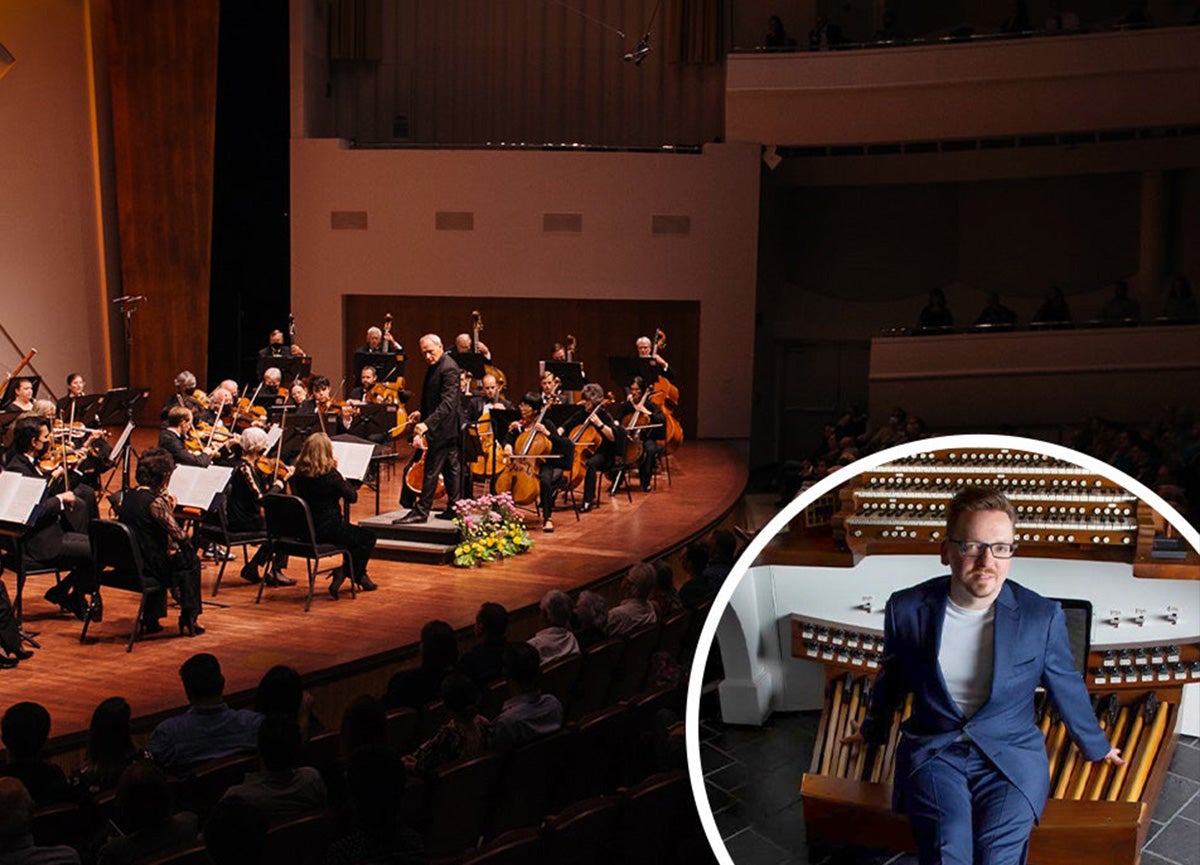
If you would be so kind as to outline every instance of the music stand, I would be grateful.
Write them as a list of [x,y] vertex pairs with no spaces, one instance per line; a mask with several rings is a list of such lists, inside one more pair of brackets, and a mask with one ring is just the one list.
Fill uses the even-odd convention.
[[106,394],[88,394],[78,397],[64,396],[57,401],[58,415],[65,420],[69,420],[73,417],[77,421],[83,422],[85,426],[92,425],[100,426],[100,409],[106,398]]
[[542,362],[544,370],[550,372],[560,380],[562,389],[566,391],[579,391],[587,381],[581,362],[573,362],[549,360]]
[[623,356],[608,356],[608,363],[611,378],[623,387],[628,387],[636,376],[642,376],[648,384],[657,381],[658,375],[649,358]]
[[369,439],[374,435],[382,436],[384,442],[388,440],[390,431],[396,426],[398,407],[394,405],[367,403],[359,406],[359,422],[356,426],[356,435]]
[[130,388],[111,388],[105,395],[98,425],[105,426],[111,426],[133,421],[135,413],[141,403],[147,401],[150,394],[150,388]]
[[258,381],[262,381],[264,372],[268,369],[274,367],[280,369],[282,382],[293,382],[297,379],[308,379],[311,375],[312,357],[307,355],[300,356],[274,357],[259,357],[256,362],[256,376]]
[[286,401],[286,397],[281,396],[276,392],[272,392],[265,390],[261,390],[253,400],[253,405],[259,407],[265,408],[269,411],[275,408],[283,405]]
[[0,405],[7,406],[14,400],[15,393],[21,382],[28,381],[32,382],[33,394],[32,399],[36,399],[40,386],[42,380],[40,376],[34,375],[19,375],[10,380],[4,390],[3,395],[0,399]]
[[[549,406],[545,418],[546,426],[554,429],[565,428],[567,422],[575,415],[582,411],[581,405],[563,404]],[[588,412],[584,411],[582,417],[586,418]],[[566,429],[564,434],[569,433],[570,429]]]
[[485,373],[486,358],[482,353],[468,352],[461,353],[454,352],[450,354],[462,371],[468,372],[471,375],[473,383],[481,380]]
[[361,372],[364,366],[371,366],[376,369],[377,379],[384,382],[391,382],[403,377],[406,358],[405,352],[370,352],[359,349],[355,351],[353,358],[354,381],[361,381]]
[[318,416],[314,414],[295,417],[292,423],[285,428],[281,452],[286,460],[289,455],[297,454],[305,441],[310,435],[321,430],[320,422]]

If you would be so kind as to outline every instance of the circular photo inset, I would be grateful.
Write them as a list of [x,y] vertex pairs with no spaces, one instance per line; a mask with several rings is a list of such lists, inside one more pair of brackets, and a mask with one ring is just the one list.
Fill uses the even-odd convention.
[[973,435],[928,439],[889,449],[849,465],[805,491],[755,535],[718,596],[698,643],[694,678],[687,697],[687,744],[690,779],[705,830],[721,862],[934,862],[1135,863],[1142,850],[1184,839],[1168,859],[1198,864],[1200,851],[1186,843],[1187,826],[1167,837],[1182,804],[1167,778],[1194,775],[1200,725],[1200,545],[1195,526],[1155,492],[1101,461],[1062,447],[1015,437]]

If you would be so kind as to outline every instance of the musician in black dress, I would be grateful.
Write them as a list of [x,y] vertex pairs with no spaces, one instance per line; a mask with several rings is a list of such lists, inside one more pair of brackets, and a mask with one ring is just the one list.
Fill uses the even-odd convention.
[[44,473],[38,463],[48,455],[51,444],[50,421],[43,417],[24,417],[15,424],[12,455],[5,470],[27,477],[45,480],[47,484],[43,497],[33,516],[31,527],[23,538],[24,566],[29,569],[57,566],[70,569],[70,573],[44,594],[45,599],[82,619],[87,606],[85,595],[94,592],[90,545],[87,530],[95,505],[94,492],[87,488],[73,491],[64,488],[62,467]]
[[548,425],[539,421],[538,415],[543,406],[543,397],[537,393],[531,392],[525,394],[517,405],[521,417],[510,425],[505,435],[503,448],[505,455],[520,460],[522,447],[518,440],[522,434],[533,430],[534,435],[544,436],[550,442],[552,458],[542,460],[538,469],[539,491],[539,514],[543,520],[543,532],[553,532],[554,528],[551,517],[556,496],[563,482],[564,473],[570,470],[573,453],[573,446],[570,440]]
[[175,466],[171,454],[162,448],[150,448],[140,455],[135,476],[138,487],[124,493],[118,519],[131,528],[141,554],[144,576],[165,589],[149,596],[143,615],[142,630],[146,634],[163,630],[159,620],[166,615],[166,589],[176,594],[180,609],[179,633],[197,637],[206,630],[197,621],[201,612],[200,593],[200,564],[195,550],[186,532],[173,517],[177,501],[167,490]]
[[[661,410],[646,397],[646,381],[640,376],[636,376],[630,385],[627,399],[618,410],[617,419],[625,429],[627,437],[636,437],[641,443],[640,453],[637,458],[637,467],[640,485],[643,490],[648,490],[663,446],[662,442],[665,437],[665,418]],[[643,424],[649,427],[643,431],[636,428]]]
[[[281,465],[281,471],[267,475],[255,465],[266,451],[267,434],[259,428],[249,427],[240,434],[240,457],[232,475],[225,504],[227,524],[230,531],[239,533],[262,532],[265,526],[262,511],[262,498],[270,493],[283,493],[288,479],[294,471],[292,467]],[[259,569],[271,562],[270,546],[264,543],[241,571],[241,577],[252,584],[264,578],[268,586],[294,585],[295,581],[280,574],[285,559],[277,560],[264,576],[260,576]]]
[[377,587],[367,574],[367,565],[376,542],[376,536],[368,529],[349,523],[343,513],[342,501],[351,504],[357,501],[357,492],[337,469],[330,438],[325,433],[313,433],[304,443],[297,458],[291,484],[293,493],[308,503],[317,539],[320,543],[333,543],[345,548],[352,558],[353,574],[349,574],[345,563],[333,573],[329,594],[336,600],[339,588],[348,575],[352,577],[356,585],[364,591],[372,591]]
[[94,412],[88,417],[84,417],[73,409],[76,401],[87,395],[85,378],[81,373],[69,373],[66,379],[67,394],[58,401],[59,413],[64,421],[82,423],[85,429],[75,436],[73,443],[77,451],[82,451],[82,457],[75,466],[81,481],[93,489],[98,489],[102,486],[101,475],[113,467],[111,458],[112,446],[105,438],[106,431],[102,429],[89,429],[100,419]]
[[601,439],[593,454],[587,458],[584,485],[583,503],[580,510],[586,512],[596,508],[597,475],[614,469],[617,457],[624,454],[625,431],[602,404],[604,397],[604,390],[598,383],[589,382],[581,389],[582,406],[567,422],[561,431],[570,436],[577,425],[588,423],[595,428]]
[[421,354],[428,367],[422,390],[420,410],[411,414],[410,419],[417,421],[414,431],[422,445],[414,438],[414,446],[425,447],[424,484],[419,498],[409,513],[397,520],[396,524],[414,524],[427,522],[437,490],[439,474],[443,475],[449,503],[441,515],[444,519],[453,519],[453,509],[461,490],[462,459],[460,437],[463,424],[462,392],[460,386],[460,368],[445,350],[440,337],[431,333],[422,337],[419,343]]

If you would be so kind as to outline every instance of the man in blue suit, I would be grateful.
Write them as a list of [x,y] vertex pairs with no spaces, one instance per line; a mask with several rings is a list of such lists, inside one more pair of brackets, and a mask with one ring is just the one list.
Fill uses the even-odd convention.
[[1006,579],[1015,549],[1013,506],[1002,493],[970,486],[956,494],[947,511],[947,535],[940,556],[952,573],[892,594],[885,611],[884,660],[872,689],[870,708],[861,730],[849,740],[884,743],[894,715],[909,692],[914,696],[911,716],[904,722],[896,754],[893,808],[909,815],[920,863],[1024,863],[1030,834],[1048,798],[1050,778],[1044,739],[1035,722],[1034,688],[1044,686],[1085,758],[1122,764],[1119,750],[1110,746],[1093,713],[1084,682],[1074,666],[1061,605]]

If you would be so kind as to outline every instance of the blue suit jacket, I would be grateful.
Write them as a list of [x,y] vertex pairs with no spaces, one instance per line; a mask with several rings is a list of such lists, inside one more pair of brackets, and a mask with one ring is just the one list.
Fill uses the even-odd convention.
[[1084,756],[1091,761],[1103,758],[1111,748],[1095,717],[1084,682],[1075,669],[1061,606],[1007,579],[995,601],[993,675],[990,696],[970,719],[964,718],[948,692],[937,660],[951,579],[947,575],[892,594],[885,611],[884,659],[873,686],[870,708],[863,726],[865,740],[876,743],[885,742],[895,709],[902,706],[906,693],[913,693],[913,713],[902,726],[896,754],[893,807],[904,813],[906,782],[913,772],[964,733],[1029,800],[1036,814],[1041,815],[1049,790],[1049,769],[1044,737],[1035,723],[1034,692],[1039,684],[1044,686]]

